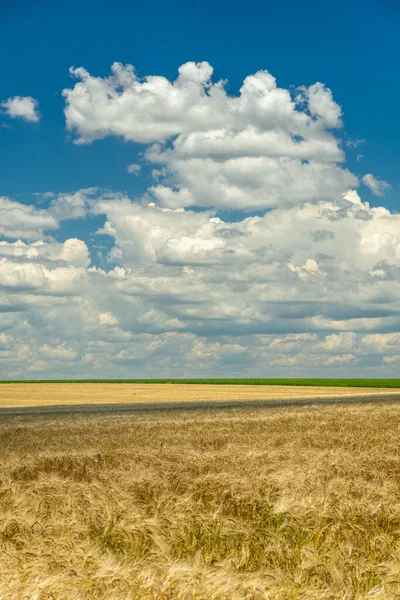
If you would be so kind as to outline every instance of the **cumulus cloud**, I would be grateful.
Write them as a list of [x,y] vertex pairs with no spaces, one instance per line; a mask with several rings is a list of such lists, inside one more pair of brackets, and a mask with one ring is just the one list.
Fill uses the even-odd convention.
[[64,263],[70,266],[81,267],[88,267],[90,263],[89,250],[84,241],[74,238],[69,238],[64,243],[52,242],[45,243],[41,240],[30,244],[25,243],[20,240],[12,243],[4,241],[0,241],[0,257],[7,257],[8,260],[13,260],[16,262],[25,262],[42,264],[51,262]]
[[11,97],[0,105],[6,114],[13,118],[21,118],[29,122],[37,122],[41,119],[38,110],[38,101],[30,96],[28,97],[14,96],[16,97]]
[[5,197],[0,197],[0,235],[10,238],[17,238],[38,239],[43,237],[45,231],[58,228],[58,222],[55,217],[46,210],[40,209],[28,204],[23,204]]
[[49,346],[47,343],[39,348],[40,354],[48,359],[53,360],[70,361],[76,359],[77,355],[77,352],[71,348],[67,347],[64,343],[55,347]]
[[[335,102],[331,91],[322,82],[301,89],[295,94],[278,86],[274,77],[267,71],[260,71],[245,78],[238,95],[228,95],[225,82],[212,80],[213,69],[207,62],[197,63],[190,62],[182,65],[175,80],[171,81],[161,76],[150,76],[140,79],[132,66],[114,63],[110,77],[96,78],[83,68],[71,69],[71,74],[79,80],[72,89],[64,90],[67,129],[78,133],[76,143],[83,144],[112,135],[148,145],[145,158],[156,167],[153,171],[157,180],[148,193],[157,204],[168,208],[198,206],[248,210],[281,206],[290,206],[305,202],[334,201],[350,188],[358,185],[358,179],[340,164],[344,161],[344,154],[332,130],[341,126],[341,109]],[[139,165],[130,165],[127,171],[137,173]]]
[[30,372],[39,372],[44,371],[49,367],[49,363],[46,363],[48,362],[41,360],[37,360],[39,361],[34,361],[30,363],[27,367],[27,371]]
[[345,332],[337,334],[333,334],[326,336],[325,340],[319,344],[319,348],[324,349],[329,351],[334,350],[351,350],[354,348],[357,341],[357,335],[353,332]]
[[362,340],[363,347],[365,351],[371,353],[382,354],[386,353],[390,350],[399,351],[400,349],[400,334],[396,332],[392,333],[383,333],[385,334],[378,333],[366,335]]
[[105,325],[114,325],[118,323],[118,319],[111,313],[109,312],[105,312],[107,313],[100,313],[99,316],[99,320],[100,324]]
[[141,166],[139,164],[133,163],[127,166],[127,170],[129,174],[139,175],[139,174],[141,170]]
[[[93,211],[106,215],[106,221],[101,233],[111,236],[116,243],[110,254],[123,266],[129,267],[154,264],[163,264],[187,266],[200,265],[231,264],[233,260],[244,264],[260,262],[264,267],[267,261],[279,261],[284,263],[290,276],[301,280],[305,275],[321,275],[324,270],[346,265],[350,269],[372,270],[379,263],[384,270],[384,263],[400,265],[399,229],[400,217],[381,207],[371,207],[355,193],[345,195],[339,206],[332,203],[308,204],[290,209],[276,209],[261,216],[250,216],[234,223],[214,216],[212,212],[161,208],[154,204],[142,204],[131,201],[127,198],[101,199],[94,204]],[[316,236],[315,231],[330,232]],[[341,242],[346,238],[346,246]]]
[[30,262],[18,262],[4,258],[0,258],[0,288],[10,291],[34,293],[40,295],[48,295],[52,296],[65,295],[76,295],[80,293],[84,290],[83,285],[87,276],[84,269],[74,268],[72,266],[66,267],[59,266],[51,268],[42,264]]
[[379,179],[375,177],[371,174],[365,174],[362,179],[363,184],[367,186],[375,196],[384,196],[387,191],[392,187],[388,182]]
[[40,240],[59,228],[62,221],[81,218],[85,217],[90,212],[92,199],[97,193],[96,188],[87,188],[75,192],[55,194],[51,193],[39,194],[33,194],[41,202],[45,201],[49,204],[48,208],[39,208],[32,204],[22,203],[6,197],[0,197],[0,235],[6,238],[34,240]]
[[55,195],[51,195],[51,201],[49,209],[49,213],[59,220],[64,220],[75,219],[86,216],[89,209],[90,197],[97,192],[97,188],[88,188],[79,191],[68,194],[69,193],[63,193]]
[[303,88],[304,93],[308,101],[310,113],[314,116],[323,120],[327,127],[333,128],[341,125],[341,121],[340,118],[342,114],[341,109],[333,99],[333,96],[331,90],[327,89],[324,84],[318,82],[306,88]]
[[[73,237],[62,244],[53,242],[0,242],[0,332],[12,331],[16,342],[7,341],[3,363],[6,373],[14,372],[23,351],[23,362],[46,373],[70,374],[131,375],[234,374],[238,368],[249,374],[349,373],[372,363],[385,372],[396,368],[396,361],[382,359],[400,354],[398,334],[389,333],[400,327],[400,312],[398,308],[400,260],[399,216],[367,204],[355,193],[349,193],[337,203],[304,204],[296,207],[274,209],[261,216],[248,216],[232,222],[215,216],[212,211],[163,208],[153,203],[133,201],[126,196],[106,194],[90,199],[89,212],[105,219],[99,233],[114,241],[109,253],[109,270],[91,267],[87,244]],[[69,360],[43,346],[68,348],[77,355]]]

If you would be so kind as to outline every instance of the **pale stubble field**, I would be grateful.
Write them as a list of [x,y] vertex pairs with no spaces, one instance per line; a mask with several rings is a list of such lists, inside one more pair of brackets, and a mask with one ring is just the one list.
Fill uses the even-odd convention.
[[58,419],[0,419],[0,600],[144,600],[343,599],[400,598],[400,411],[396,403],[378,405],[219,411],[139,414],[128,416],[67,417]]
[[36,383],[0,383],[0,408],[5,407],[58,405],[134,403],[243,400],[300,398],[379,394],[379,396],[395,394],[400,394],[400,389],[396,388],[352,387],[271,385],[252,385],[174,384],[127,383]]

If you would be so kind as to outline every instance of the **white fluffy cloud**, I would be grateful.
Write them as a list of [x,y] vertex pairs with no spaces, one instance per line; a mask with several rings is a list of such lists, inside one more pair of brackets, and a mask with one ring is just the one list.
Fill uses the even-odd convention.
[[33,194],[42,201],[46,200],[49,204],[48,208],[40,208],[32,204],[22,203],[6,197],[0,197],[0,236],[14,239],[18,238],[32,240],[41,240],[47,235],[60,227],[60,222],[85,217],[89,211],[91,200],[98,190],[89,187],[70,194],[66,193],[52,194],[54,193]]
[[336,103],[333,99],[332,92],[324,86],[324,84],[318,82],[303,90],[308,102],[310,113],[314,116],[323,120],[327,126],[332,128],[340,126],[341,122],[340,118],[342,114],[341,108]]
[[118,319],[113,315],[109,312],[105,312],[107,313],[100,313],[99,316],[99,322],[103,325],[114,325],[118,323]]
[[84,241],[75,238],[69,238],[64,243],[39,241],[29,244],[25,243],[20,240],[12,243],[4,241],[0,241],[0,258],[7,257],[8,260],[14,260],[18,262],[24,261],[43,264],[47,261],[62,262],[70,266],[79,267],[88,267],[90,263],[89,251]]
[[131,174],[137,175],[139,174],[141,170],[141,166],[139,164],[133,163],[129,165],[128,164],[127,169],[128,173]]
[[74,360],[77,356],[77,352],[71,348],[70,348],[63,344],[53,347],[46,344],[39,348],[39,353],[47,359],[53,360],[70,361]]
[[[73,88],[64,90],[66,101],[65,114],[68,128],[79,132],[79,143],[85,143],[111,135],[123,136],[127,140],[145,143],[164,142],[174,136],[184,133],[219,130],[231,126],[234,131],[240,132],[253,125],[259,133],[281,129],[295,135],[310,135],[328,138],[326,128],[336,127],[339,123],[340,109],[333,100],[331,92],[321,83],[303,89],[296,104],[288,90],[277,87],[275,78],[266,71],[260,71],[246,78],[238,96],[228,96],[223,81],[212,83],[213,68],[207,62],[197,63],[189,62],[180,67],[177,79],[172,82],[161,76],[147,76],[143,81],[137,76],[132,65],[113,64],[111,76],[104,79],[92,76],[83,68],[71,69],[71,75],[80,80]],[[297,104],[305,102],[308,106],[308,111],[299,109]]]
[[49,213],[59,220],[63,220],[76,219],[85,216],[88,210],[89,202],[92,195],[96,193],[96,188],[87,188],[74,193],[48,194],[47,196],[52,198],[49,209]]
[[304,202],[334,201],[350,188],[358,185],[358,179],[341,165],[345,157],[331,129],[340,127],[341,108],[334,101],[331,91],[321,83],[299,89],[296,94],[277,86],[275,78],[268,71],[260,71],[245,78],[238,95],[228,95],[224,81],[212,82],[213,69],[207,62],[182,64],[176,80],[172,81],[160,76],[149,76],[141,81],[131,65],[113,64],[111,76],[105,79],[92,76],[83,68],[71,69],[71,74],[80,81],[72,88],[64,90],[67,128],[78,133],[77,143],[83,144],[111,135],[121,136],[125,139],[150,145],[146,154],[147,160],[156,166],[157,181],[149,190],[149,195],[162,206],[176,208],[194,205],[227,209],[253,210],[278,206],[292,206]]
[[387,191],[392,187],[388,182],[379,179],[375,177],[371,174],[365,174],[362,179],[363,184],[367,186],[375,196],[384,196]]
[[31,97],[26,97],[17,96],[11,97],[0,104],[6,114],[13,118],[17,118],[18,117],[30,122],[37,122],[41,119],[38,110],[38,101]]
[[124,197],[113,199],[99,199],[91,210],[107,216],[102,232],[114,238],[115,243],[110,257],[124,267],[137,267],[158,264],[174,266],[207,266],[241,264],[252,266],[259,262],[265,269],[267,262],[284,262],[291,278],[301,280],[331,272],[333,268],[352,271],[359,269],[377,277],[381,271],[391,265],[400,267],[400,216],[391,213],[383,207],[371,208],[368,203],[362,202],[356,191],[344,195],[339,203],[304,204],[289,210],[284,208],[269,211],[263,216],[251,216],[235,222],[225,221],[206,211],[161,208],[154,204],[141,204]]
[[5,197],[0,197],[0,236],[4,236],[10,238],[15,238],[40,239],[46,230],[55,230],[58,226],[58,221],[47,210],[39,209],[31,205],[17,202]]

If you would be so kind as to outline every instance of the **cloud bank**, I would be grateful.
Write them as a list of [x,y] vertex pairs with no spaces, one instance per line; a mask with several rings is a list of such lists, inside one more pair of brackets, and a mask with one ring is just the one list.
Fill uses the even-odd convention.
[[[1,199],[0,286],[0,366],[2,377],[106,377],[245,375],[394,375],[400,361],[399,325],[400,217],[383,207],[371,207],[358,193],[359,178],[346,168],[342,140],[343,112],[326,85],[319,83],[291,90],[280,88],[272,74],[264,70],[248,76],[236,94],[229,94],[227,81],[212,82],[213,68],[207,62],[182,64],[174,81],[158,76],[139,77],[132,66],[114,63],[110,77],[96,78],[82,68],[70,69],[77,82],[64,92],[66,125],[78,144],[89,144],[111,135],[144,145],[143,162],[127,167],[131,174],[152,173],[153,182],[141,197],[131,198],[121,193],[92,188],[64,194],[50,194],[41,209],[6,198]],[[83,240],[74,235],[59,243],[53,237],[60,227],[72,232],[79,219],[103,223]],[[387,188],[384,182],[368,174],[362,182],[380,194]],[[99,240],[108,240],[98,258]]]

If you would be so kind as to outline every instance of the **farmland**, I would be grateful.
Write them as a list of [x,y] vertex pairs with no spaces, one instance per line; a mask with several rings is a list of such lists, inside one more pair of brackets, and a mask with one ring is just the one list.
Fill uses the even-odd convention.
[[106,600],[169,600],[354,599],[392,599],[400,597],[400,458],[399,447],[400,413],[396,403],[384,405],[218,411],[211,413],[155,413],[134,416],[49,419],[15,419],[0,421],[0,600]]
[[349,395],[367,395],[379,392],[380,396],[385,395],[398,394],[400,390],[399,380],[395,380],[399,387],[363,387],[324,385],[286,385],[282,383],[265,385],[205,383],[210,380],[205,380],[201,383],[188,383],[184,380],[178,383],[157,383],[151,382],[141,383],[136,381],[115,383],[111,382],[45,382],[3,383],[0,387],[0,408],[11,407],[58,405],[103,404],[135,403],[142,404],[157,402],[165,403],[178,402],[201,402],[247,400],[271,400],[297,398],[312,398]]

